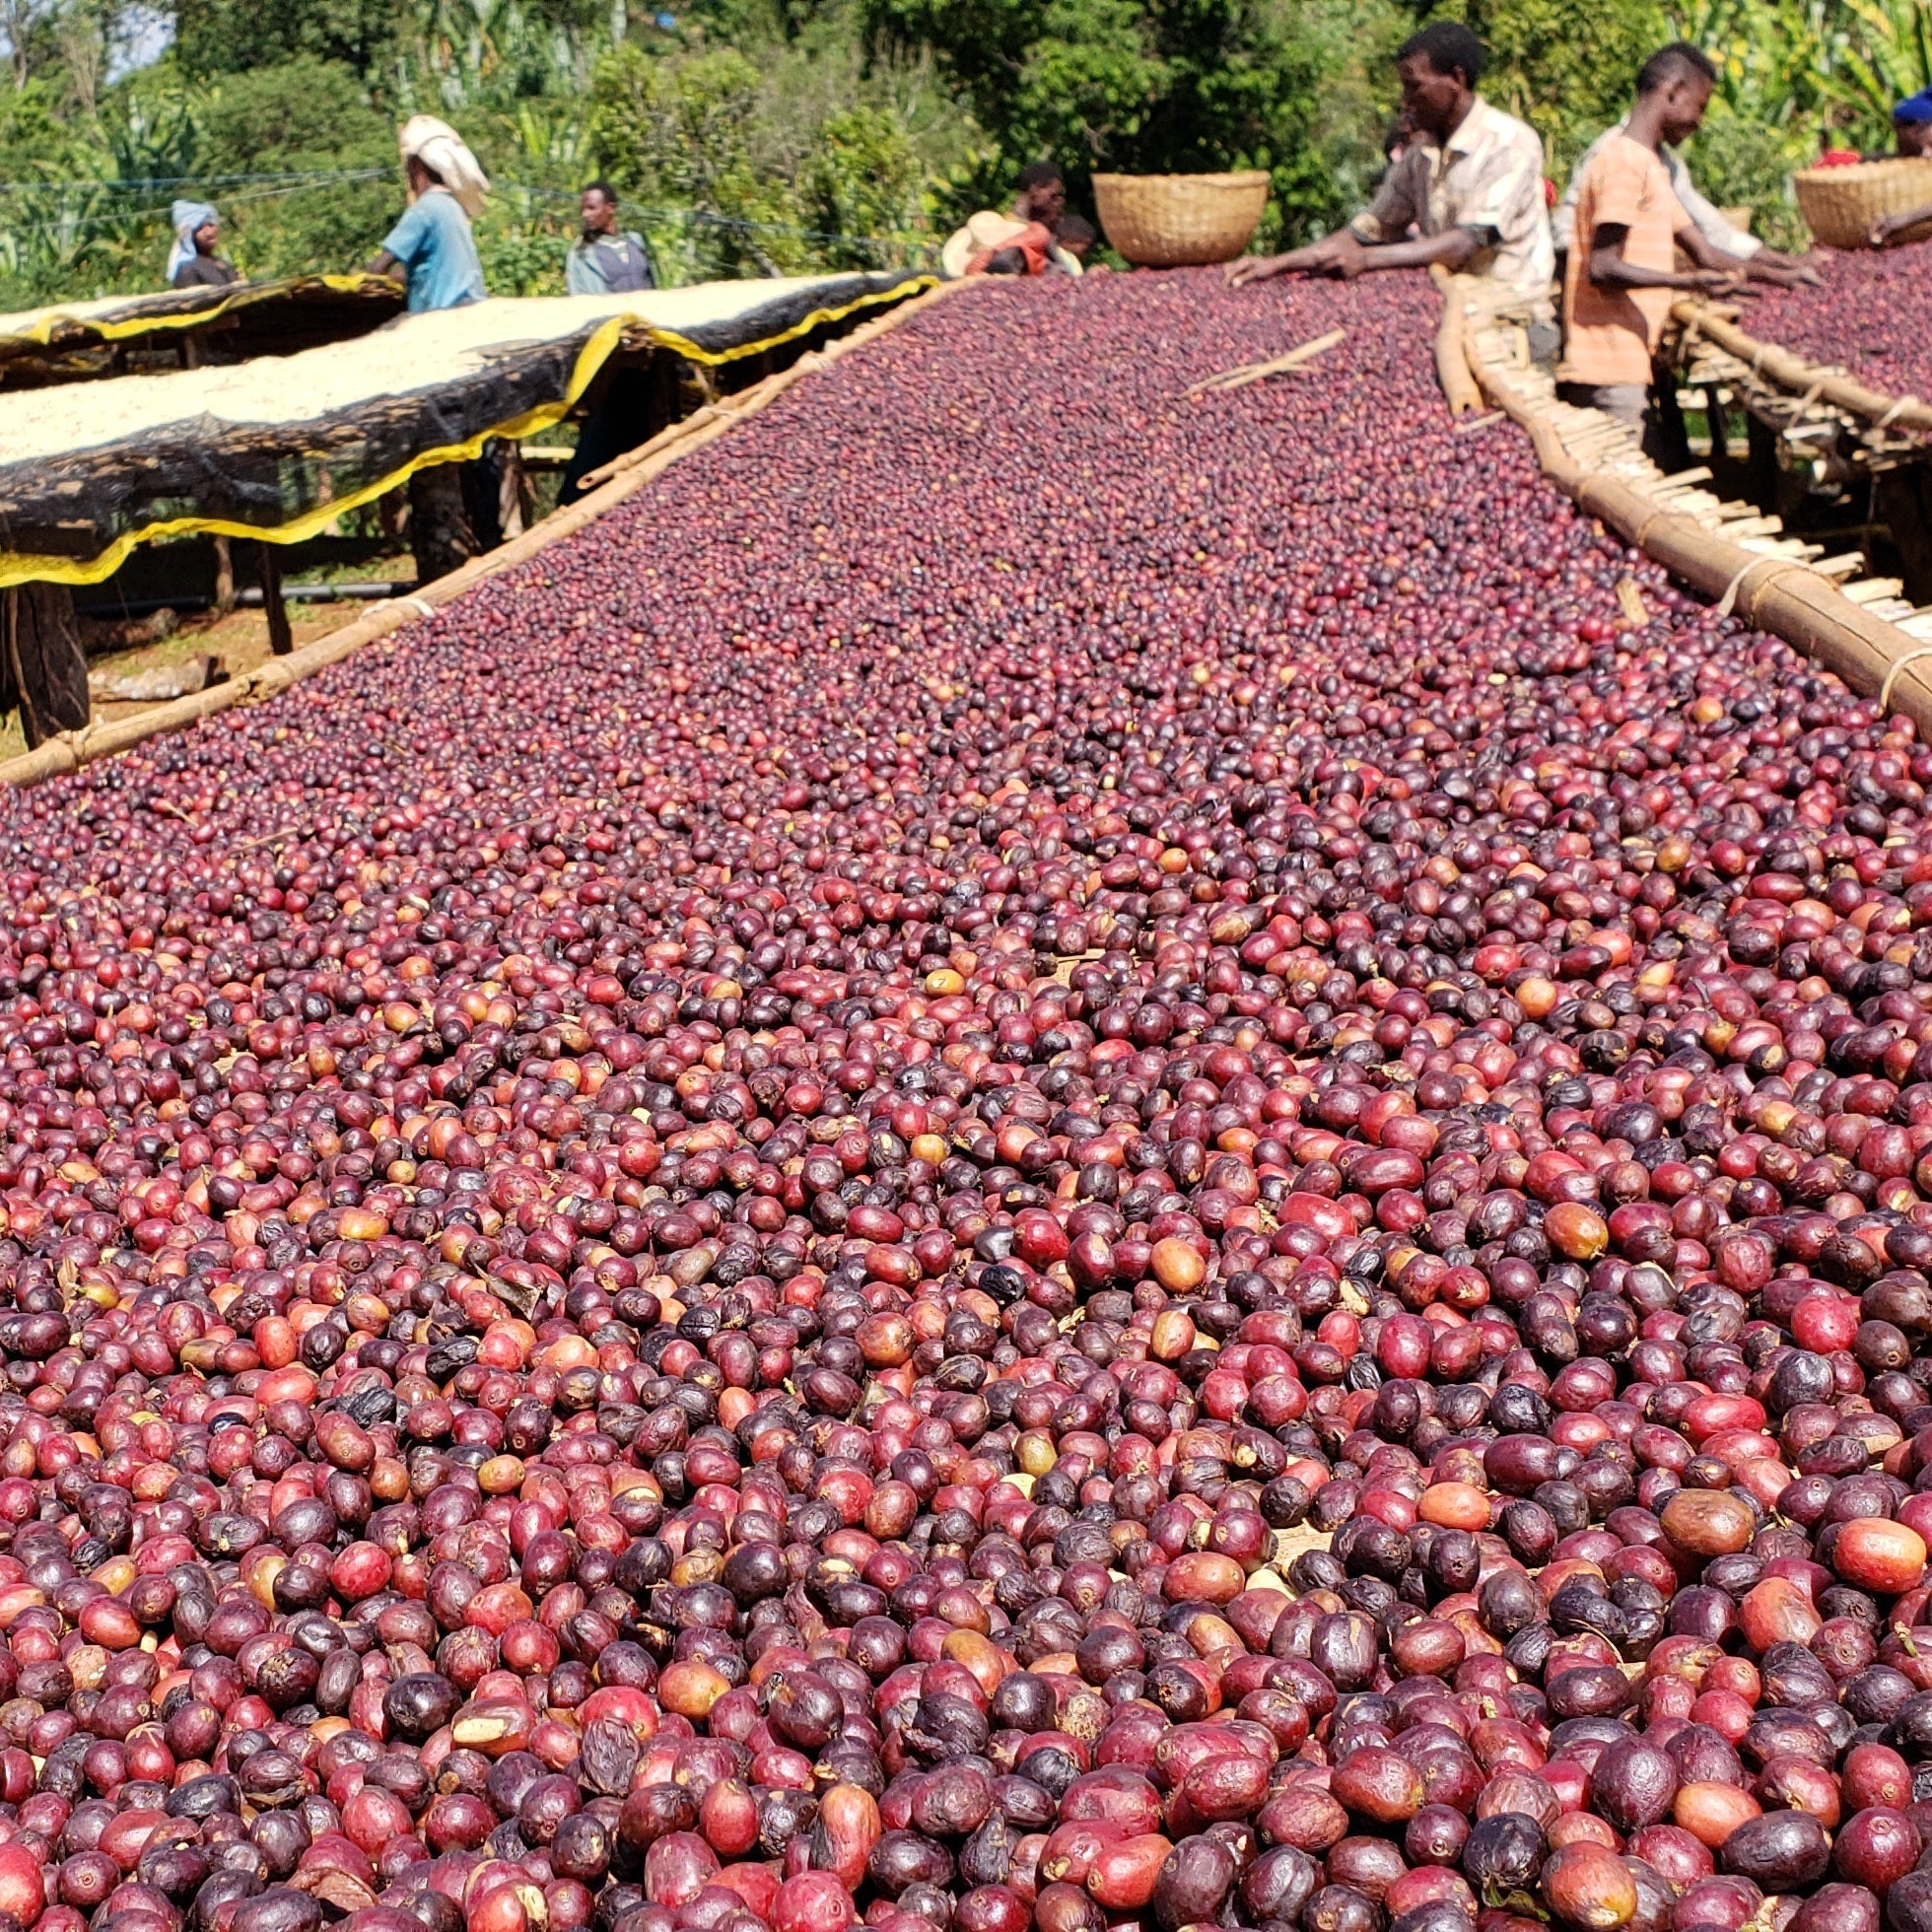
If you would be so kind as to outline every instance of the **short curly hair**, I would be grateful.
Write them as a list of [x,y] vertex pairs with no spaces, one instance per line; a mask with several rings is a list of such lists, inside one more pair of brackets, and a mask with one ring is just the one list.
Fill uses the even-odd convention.
[[1436,73],[1442,75],[1460,72],[1467,86],[1474,90],[1485,65],[1485,53],[1482,42],[1468,27],[1458,22],[1438,20],[1426,24],[1407,40],[1398,51],[1397,60],[1424,57]]

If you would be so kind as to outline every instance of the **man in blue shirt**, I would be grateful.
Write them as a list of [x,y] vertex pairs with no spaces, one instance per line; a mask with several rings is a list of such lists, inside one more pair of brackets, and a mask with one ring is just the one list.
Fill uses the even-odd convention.
[[370,269],[383,276],[401,269],[407,278],[407,309],[412,312],[446,310],[483,300],[487,294],[468,213],[438,172],[419,156],[411,155],[405,163],[412,203],[388,235]]
[[[411,201],[371,265],[374,274],[406,276],[408,310],[415,313],[452,309],[484,300],[487,293],[471,227],[471,216],[480,209],[490,183],[472,153],[450,126],[434,116],[417,115],[401,129],[400,142]],[[443,576],[503,539],[503,498],[517,487],[514,471],[506,479],[503,446],[494,444],[475,462],[436,464],[416,471],[409,480],[410,537],[421,584]]]

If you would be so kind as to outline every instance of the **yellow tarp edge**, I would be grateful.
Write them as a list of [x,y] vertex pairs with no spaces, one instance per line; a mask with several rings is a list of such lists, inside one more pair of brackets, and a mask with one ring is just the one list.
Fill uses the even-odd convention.
[[0,346],[22,344],[49,347],[57,330],[74,330],[108,342],[166,330],[203,326],[238,309],[254,305],[293,287],[319,285],[337,294],[374,293],[377,287],[393,285],[399,294],[401,285],[393,279],[359,273],[294,277],[266,283],[238,285],[234,293],[210,307],[118,319],[85,316],[69,311],[55,311],[28,329],[0,332]]
[[[518,439],[554,426],[577,403],[632,323],[618,315],[601,323],[582,347],[564,395],[458,443],[421,452],[407,463],[352,493],[314,506],[284,525],[265,527],[217,518],[185,517],[163,520],[120,534],[99,556],[83,559],[16,553],[0,554],[0,588],[40,581],[79,586],[101,583],[113,574],[137,546],[163,537],[200,533],[285,544],[299,543],[320,533],[333,518],[374,501],[424,468],[477,458],[487,443],[498,438]],[[705,351],[674,330],[650,328],[650,339],[685,357],[714,367],[768,350],[869,307],[896,302],[938,284],[939,276],[924,274],[882,291],[873,291],[836,309],[817,310],[784,332],[720,353]]]
[[704,351],[694,341],[674,330],[655,327],[650,332],[653,340],[689,360],[716,367],[785,344],[827,322],[839,320],[866,307],[900,300],[937,285],[941,279],[937,274],[921,274],[883,291],[873,291],[836,309],[814,310],[795,325],[774,336],[721,352]]

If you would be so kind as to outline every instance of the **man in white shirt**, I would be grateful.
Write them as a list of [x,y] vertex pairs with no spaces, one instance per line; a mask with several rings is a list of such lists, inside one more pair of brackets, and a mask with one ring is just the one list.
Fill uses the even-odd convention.
[[1289,273],[1328,273],[1350,279],[1364,272],[1434,265],[1484,276],[1522,298],[1532,320],[1532,353],[1545,358],[1555,351],[1552,290],[1555,258],[1545,190],[1543,145],[1533,129],[1483,100],[1475,91],[1485,59],[1480,40],[1462,24],[1438,20],[1418,31],[1399,51],[1397,62],[1404,113],[1416,135],[1391,168],[1369,208],[1348,225],[1317,242],[1269,258],[1248,257],[1231,265],[1227,277],[1236,287]]

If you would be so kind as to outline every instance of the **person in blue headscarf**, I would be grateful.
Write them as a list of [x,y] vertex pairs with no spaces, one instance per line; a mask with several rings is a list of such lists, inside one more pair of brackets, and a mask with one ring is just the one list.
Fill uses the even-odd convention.
[[167,268],[167,280],[171,288],[225,287],[241,280],[239,270],[217,252],[220,239],[220,216],[213,204],[182,199],[172,204],[171,217],[174,238]]
[[1892,112],[1896,152],[1899,157],[1922,158],[1932,155],[1932,88],[1927,88],[1899,102]]
[[[1932,157],[1932,87],[1898,102],[1892,115],[1896,155],[1902,158],[1917,159]],[[1884,217],[1874,223],[1868,239],[1873,248],[1886,248],[1910,231],[1932,220],[1932,202],[1909,210]]]

